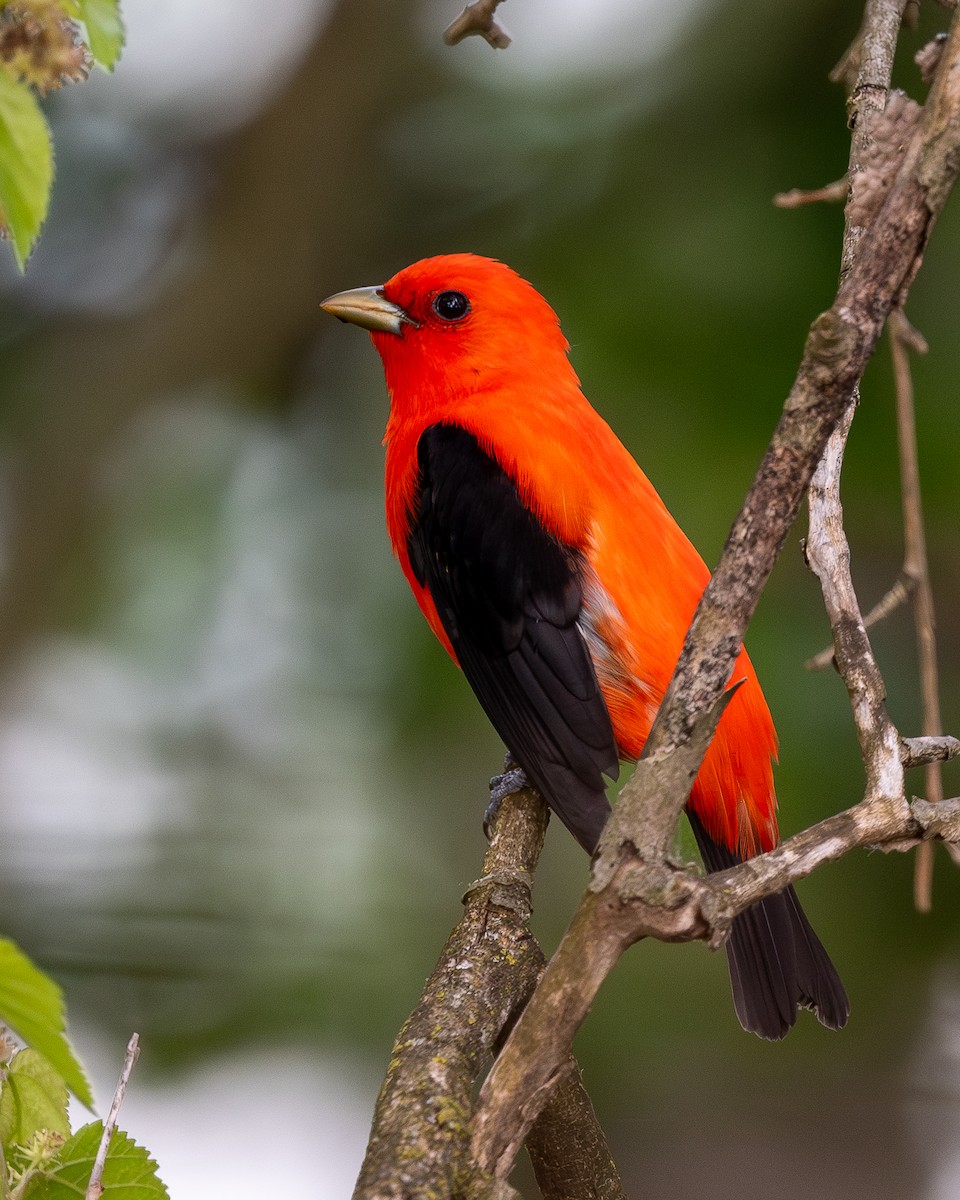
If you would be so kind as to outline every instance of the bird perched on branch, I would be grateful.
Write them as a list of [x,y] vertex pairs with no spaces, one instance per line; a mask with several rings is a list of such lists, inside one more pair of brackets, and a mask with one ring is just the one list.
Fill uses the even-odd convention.
[[[528,778],[589,854],[594,852],[609,811],[604,776],[616,777],[619,761],[638,758],[673,671],[690,621],[709,578],[708,570],[632,457],[582,394],[556,314],[534,288],[502,263],[466,253],[428,258],[403,269],[382,286],[342,292],[323,301],[325,311],[369,330],[384,367],[391,408],[386,430],[386,518],[392,545],[420,608],[440,642],[463,671],[489,718]],[[773,723],[751,662],[742,648],[732,678],[743,681],[724,713],[692,789],[686,810],[708,871],[725,869],[776,844],[778,837],[772,766],[778,744]],[[735,1005],[741,1025],[765,1038],[781,1038],[795,1022],[798,1007],[808,1007],[831,1029],[844,1026],[849,1008],[843,985],[790,887],[737,916],[727,946]]]

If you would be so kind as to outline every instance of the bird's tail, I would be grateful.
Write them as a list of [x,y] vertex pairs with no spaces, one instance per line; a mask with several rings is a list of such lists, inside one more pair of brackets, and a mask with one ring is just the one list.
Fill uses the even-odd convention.
[[[736,1013],[743,1028],[771,1041],[783,1038],[796,1021],[798,1007],[811,1009],[826,1028],[839,1029],[845,1025],[849,1014],[849,1001],[835,968],[804,913],[792,885],[782,892],[765,898],[735,918],[727,944],[728,961]],[[743,861],[739,856],[712,839],[692,808],[687,813],[708,873],[729,868]]]

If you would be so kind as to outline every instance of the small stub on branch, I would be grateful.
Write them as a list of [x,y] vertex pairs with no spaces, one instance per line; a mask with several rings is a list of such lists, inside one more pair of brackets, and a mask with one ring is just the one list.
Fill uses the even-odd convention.
[[773,198],[773,204],[777,207],[787,209],[793,209],[820,202],[842,202],[846,200],[848,192],[848,180],[847,175],[822,187],[809,190],[797,188],[775,194]]
[[960,740],[949,735],[902,738],[901,753],[901,760],[906,769],[935,762],[946,762],[960,754]]
[[946,33],[939,33],[915,54],[914,61],[919,69],[922,81],[927,85],[931,82],[939,64],[947,38]]
[[476,35],[482,36],[494,49],[505,49],[511,44],[511,37],[503,26],[499,24],[495,18],[495,12],[501,0],[475,0],[475,2],[467,5],[461,14],[444,30],[443,39],[446,44],[452,46],[458,44],[467,36]]

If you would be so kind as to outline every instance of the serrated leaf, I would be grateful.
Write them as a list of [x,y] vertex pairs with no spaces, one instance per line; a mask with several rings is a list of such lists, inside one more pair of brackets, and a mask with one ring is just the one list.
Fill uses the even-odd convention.
[[[157,1175],[157,1165],[146,1150],[139,1146],[122,1131],[116,1130],[111,1138],[102,1179],[104,1197],[108,1200],[168,1200],[167,1189]],[[94,1122],[83,1127],[63,1145],[57,1167],[32,1180],[25,1193],[25,1200],[74,1200],[85,1195],[102,1134],[102,1122]]]
[[0,209],[11,240],[18,265],[22,271],[46,216],[53,177],[53,154],[49,128],[33,92],[25,85],[16,81],[6,71],[0,70]]
[[45,1129],[58,1133],[67,1138],[71,1135],[67,1112],[68,1092],[63,1078],[44,1056],[33,1049],[28,1048],[18,1052],[6,1070],[6,1076],[0,1091],[0,1141],[7,1156],[13,1146],[26,1146],[38,1130]]
[[112,70],[118,59],[124,43],[124,28],[119,9],[119,0],[77,0],[78,13],[86,28],[88,45],[94,58],[100,66],[107,70]]
[[87,1108],[93,1109],[93,1100],[86,1077],[65,1036],[65,1011],[62,991],[54,981],[40,971],[10,939],[0,939],[0,1020],[8,1025],[31,1047],[40,1052],[61,1075],[69,1088]]

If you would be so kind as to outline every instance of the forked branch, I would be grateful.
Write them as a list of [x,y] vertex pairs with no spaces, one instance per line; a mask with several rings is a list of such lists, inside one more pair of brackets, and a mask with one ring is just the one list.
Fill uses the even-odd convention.
[[[960,19],[955,15],[928,101],[903,142],[899,164],[875,212],[860,206],[860,224],[846,241],[842,275],[835,302],[811,327],[800,368],[773,438],[688,633],[676,671],[645,748],[641,766],[624,790],[600,847],[591,884],[557,952],[484,1085],[474,1124],[474,1153],[482,1167],[502,1177],[508,1172],[518,1145],[602,979],[629,943],[642,936],[721,938],[732,914],[730,904],[718,904],[708,882],[669,867],[665,851],[689,789],[683,784],[686,771],[699,766],[699,757],[671,777],[672,759],[686,748],[723,692],[750,615],[835,428],[854,402],[859,381],[891,309],[902,304],[921,262],[930,232],[960,169]],[[881,682],[871,676],[871,659],[859,657],[867,674],[851,690],[868,775],[863,803],[725,874],[724,896],[761,898],[856,845],[917,839],[929,832],[903,794],[902,741],[884,711]],[[937,806],[942,837],[957,840],[960,801]],[[885,18],[895,9],[894,42],[902,6],[874,3],[867,7]],[[862,635],[861,623],[849,631],[855,651]],[[873,87],[861,89],[861,102],[876,95]],[[879,39],[892,55],[889,37]]]

